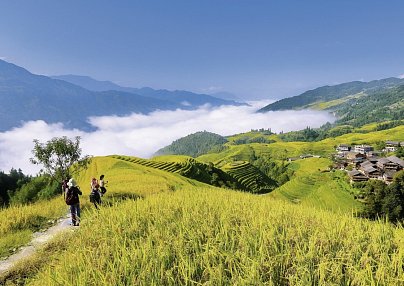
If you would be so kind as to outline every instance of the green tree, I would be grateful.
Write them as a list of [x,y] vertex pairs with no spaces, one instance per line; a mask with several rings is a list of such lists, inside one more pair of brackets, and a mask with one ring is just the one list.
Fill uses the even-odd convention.
[[76,136],[74,141],[64,136],[60,138],[56,137],[44,143],[40,143],[36,138],[34,141],[34,147],[32,151],[34,157],[29,160],[34,164],[43,165],[44,169],[42,171],[51,176],[51,178],[60,182],[62,179],[70,177],[83,169],[87,168],[88,165],[92,159],[87,155],[82,157],[81,154],[82,151],[80,147],[80,137]]
[[404,203],[404,171],[399,171],[394,177],[393,181],[390,185],[386,186],[383,182],[377,181],[372,180],[367,182],[365,186],[366,202],[363,213],[365,217],[373,219],[380,217],[386,217],[392,222],[402,221],[404,218],[404,211],[403,207]]
[[402,146],[401,146],[397,149],[396,154],[396,156],[400,158],[404,158],[404,147]]
[[22,173],[21,169],[15,170],[17,169],[12,168],[9,173],[10,174],[5,174],[4,172],[0,171],[0,207],[3,205],[7,205],[9,202],[11,196],[23,185],[31,180],[31,176],[27,176]]
[[378,141],[375,143],[376,149],[377,150],[383,150],[386,146],[385,142],[383,141]]

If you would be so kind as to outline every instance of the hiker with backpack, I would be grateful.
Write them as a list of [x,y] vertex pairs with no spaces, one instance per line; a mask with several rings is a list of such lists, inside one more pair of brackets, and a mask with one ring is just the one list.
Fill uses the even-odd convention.
[[77,185],[75,180],[72,178],[67,182],[68,189],[66,190],[65,199],[66,204],[69,205],[70,209],[71,217],[73,226],[79,226],[80,218],[80,206],[79,195],[82,195],[82,193]]
[[93,178],[92,177],[91,185],[90,202],[94,204],[94,205],[97,210],[99,209],[99,205],[101,205],[101,194],[99,190],[100,186],[98,183],[97,179]]
[[107,191],[106,187],[105,187],[108,182],[107,180],[105,183],[104,178],[106,176],[102,175],[101,174],[99,183],[101,196],[105,194]]

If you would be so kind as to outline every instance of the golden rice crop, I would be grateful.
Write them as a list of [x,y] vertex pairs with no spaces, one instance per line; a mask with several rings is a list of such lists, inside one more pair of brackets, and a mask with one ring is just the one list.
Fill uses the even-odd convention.
[[134,201],[128,201],[93,213],[87,217],[76,237],[72,239],[66,252],[29,282],[33,285],[320,285],[404,285],[404,230],[383,222],[372,222],[355,218],[350,215],[335,214],[304,206],[295,205],[267,197],[211,188],[195,188],[173,192],[165,192]]
[[0,210],[0,257],[9,254],[10,250],[26,243],[31,239],[31,235],[34,231],[49,225],[58,218],[67,213],[67,209],[63,200],[59,197],[48,201],[37,202],[33,204],[20,206],[18,205],[8,207]]

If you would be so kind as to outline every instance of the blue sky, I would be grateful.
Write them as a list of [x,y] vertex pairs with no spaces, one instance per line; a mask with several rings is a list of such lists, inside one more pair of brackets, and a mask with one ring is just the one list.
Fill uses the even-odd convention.
[[272,1],[240,0],[126,1],[77,1],[31,0],[25,1],[3,0],[0,5],[0,57],[36,73],[48,75],[73,74],[88,75],[101,80],[111,80],[122,85],[138,87],[149,86],[156,88],[185,89],[200,92],[228,91],[245,98],[277,98],[295,95],[308,89],[327,84],[333,84],[355,80],[371,80],[404,74],[404,1],[396,0],[381,1],[371,0]]

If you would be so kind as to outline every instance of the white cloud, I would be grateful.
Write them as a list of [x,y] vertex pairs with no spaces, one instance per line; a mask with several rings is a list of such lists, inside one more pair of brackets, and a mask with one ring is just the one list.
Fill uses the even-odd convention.
[[0,60],[4,60],[4,61],[8,58],[1,56],[0,56]]
[[403,79],[404,79],[404,74],[402,74],[398,76],[398,78]]
[[191,102],[190,104],[188,101],[185,101],[181,102],[181,105],[184,106],[191,106]]
[[203,91],[201,92],[210,93],[218,92],[223,90],[223,87],[221,86],[210,86],[208,87],[200,89]]
[[85,132],[78,130],[66,130],[62,124],[47,124],[42,121],[27,122],[22,126],[0,134],[0,170],[8,171],[13,167],[22,169],[24,173],[34,174],[40,169],[29,163],[34,138],[44,142],[54,137],[66,136],[72,138],[76,136],[81,136],[83,154],[96,155],[123,154],[146,158],[151,156],[154,152],[179,138],[195,132],[204,130],[223,135],[230,135],[260,128],[272,128],[274,132],[297,130],[302,129],[307,126],[318,127],[328,121],[333,121],[333,117],[326,112],[308,111],[283,111],[263,113],[255,113],[256,109],[265,105],[261,102],[255,102],[248,106],[225,106],[218,108],[213,108],[205,106],[193,111],[186,110],[164,111],[156,111],[147,115],[141,114],[134,114],[125,117],[111,116],[95,117],[89,118],[90,123],[98,129],[93,132]]

